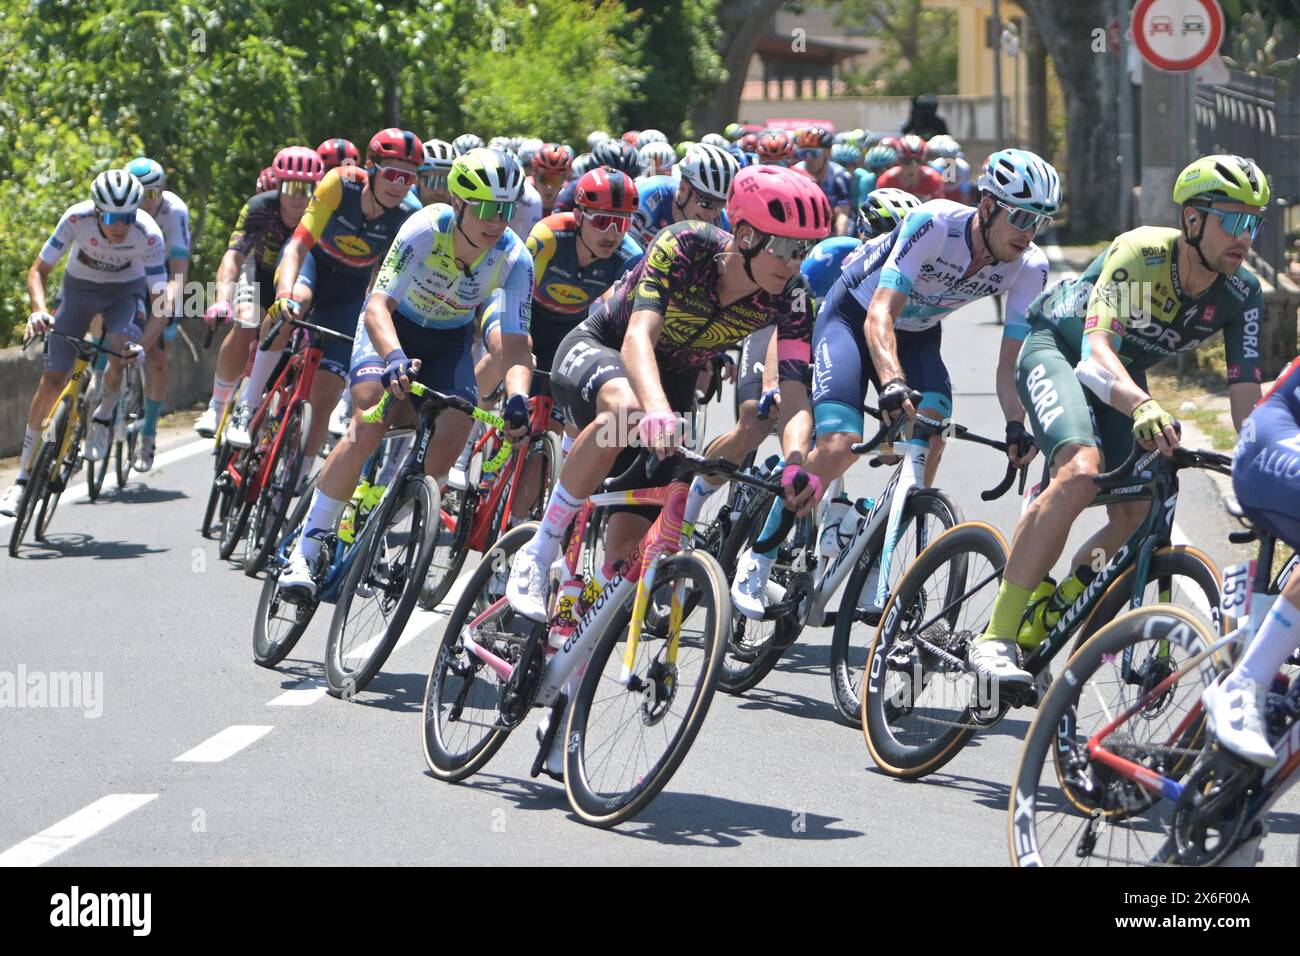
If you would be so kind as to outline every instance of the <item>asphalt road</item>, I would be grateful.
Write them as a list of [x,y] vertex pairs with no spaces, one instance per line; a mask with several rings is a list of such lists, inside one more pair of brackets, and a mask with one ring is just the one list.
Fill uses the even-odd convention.
[[[329,609],[324,607],[288,661],[272,672],[251,663],[251,627],[260,585],[217,558],[216,547],[196,532],[212,471],[208,448],[184,437],[148,476],[98,503],[65,498],[47,547],[28,546],[20,559],[0,558],[0,606],[6,626],[2,669],[16,676],[78,674],[76,706],[53,707],[32,697],[0,709],[0,734],[8,770],[0,779],[0,863],[99,865],[554,863],[1005,865],[1008,785],[1031,713],[1016,711],[936,774],[917,784],[891,780],[875,770],[859,731],[837,723],[829,699],[829,630],[809,631],[772,675],[744,697],[717,696],[702,734],[667,790],[640,817],[612,832],[595,831],[574,820],[560,785],[526,776],[535,748],[530,725],[511,739],[486,770],[462,785],[444,785],[427,774],[420,746],[420,710],[426,675],[445,617],[421,617],[371,687],[350,704],[325,697],[320,666]],[[956,389],[956,419],[976,430],[1000,437],[1002,421],[992,386],[999,331],[988,303],[969,307],[945,323],[945,353]],[[1020,508],[1015,494],[988,505],[978,495],[1000,478],[1003,464],[993,451],[958,443],[946,452],[939,480],[970,516],[990,520],[1010,535]],[[1228,544],[1218,489],[1202,474],[1186,474],[1178,517],[1180,531],[1225,564],[1241,558]],[[1265,863],[1291,865],[1297,858],[1300,798],[1291,796],[1272,820]],[[872,494],[885,476],[859,466],[848,479],[851,494]],[[724,428],[730,396],[711,410],[710,435]],[[1091,511],[1076,529],[1072,549],[1104,516]]]

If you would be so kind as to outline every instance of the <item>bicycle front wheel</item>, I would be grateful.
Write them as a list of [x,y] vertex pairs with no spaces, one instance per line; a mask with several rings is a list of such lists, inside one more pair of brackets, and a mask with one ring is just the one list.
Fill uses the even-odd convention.
[[477,493],[472,490],[455,490],[449,488],[447,496],[441,499],[439,510],[434,516],[432,528],[433,544],[418,598],[419,608],[432,611],[446,598],[460,573],[469,552],[468,542],[472,531],[479,500]]
[[316,599],[296,605],[282,600],[278,591],[278,579],[284,563],[284,559],[305,519],[310,505],[313,482],[300,499],[288,521],[290,532],[283,537],[278,548],[269,560],[254,624],[253,655],[255,663],[265,667],[274,667],[289,654],[309,625],[319,604]]
[[56,458],[70,406],[69,400],[65,398],[55,411],[52,441],[42,441],[32,461],[27,484],[20,499],[10,536],[9,553],[11,557],[16,557],[28,530],[45,497],[47,485],[57,466]]
[[[1185,779],[1207,743],[1207,730],[1199,699],[1203,689],[1229,665],[1220,652],[1179,676],[1186,663],[1217,640],[1201,616],[1174,605],[1154,605],[1125,613],[1099,631],[1074,654],[1064,668],[1070,678],[1054,682],[1039,707],[1024,744],[1012,786],[1008,830],[1012,864],[1017,866],[1174,865],[1205,863],[1229,850],[1236,834],[1212,825],[1187,842],[1186,814],[1178,814],[1178,802],[1161,797],[1099,759],[1103,750],[1145,768],[1147,780],[1156,775],[1176,780]],[[1099,736],[1096,752],[1088,744],[1092,736]],[[1231,813],[1218,824],[1239,821]]]
[[[65,455],[52,461],[36,518],[34,536],[39,540],[44,541],[63,494],[76,471],[80,456],[80,448],[85,436],[87,423],[84,417],[78,416],[75,433],[67,445]],[[55,432],[54,455],[64,448],[65,436],[70,426],[71,404]]]
[[294,404],[280,429],[275,456],[269,467],[267,480],[259,495],[251,518],[246,546],[244,573],[253,578],[260,571],[275,548],[291,501],[296,494],[300,476],[306,460],[307,437],[311,427],[311,406],[305,401]]
[[115,478],[119,491],[126,485],[131,471],[138,439],[139,424],[144,414],[144,401],[142,377],[138,369],[125,371],[125,387],[117,409],[118,423],[114,430],[114,452]]
[[350,698],[368,686],[396,646],[416,604],[433,553],[439,527],[439,493],[432,479],[422,475],[406,479],[391,503],[372,514],[354,550],[331,621],[325,657],[327,689],[332,696]]
[[[627,680],[620,680],[628,648],[631,607],[621,610],[598,640],[570,708],[566,734],[565,785],[571,805],[583,823],[608,828],[629,819],[649,804],[673,776],[700,730],[712,700],[726,644],[731,605],[727,582],[716,559],[695,550],[676,554],[658,564],[646,616]],[[671,595],[672,607],[654,608],[661,595]]]

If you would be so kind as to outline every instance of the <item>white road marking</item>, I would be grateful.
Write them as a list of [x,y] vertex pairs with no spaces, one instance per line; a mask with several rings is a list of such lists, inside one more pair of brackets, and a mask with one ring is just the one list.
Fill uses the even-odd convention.
[[326,696],[327,690],[325,683],[321,679],[309,678],[301,681],[267,703],[267,706],[307,706]]
[[[213,445],[213,440],[200,438],[169,450],[158,455],[155,460],[154,467],[148,475],[168,465],[206,451],[211,452]],[[62,498],[63,503],[75,501],[87,497],[88,489],[86,482],[82,481],[65,489]],[[13,524],[14,518],[0,515],[0,529]],[[132,471],[133,480],[139,480],[144,476]]]
[[272,730],[272,726],[244,725],[236,725],[229,727],[190,750],[175,758],[173,762],[218,762],[226,759],[253,743]]
[[17,844],[0,855],[0,866],[39,866],[104,830],[129,814],[157,798],[159,794],[110,794],[56,823],[32,837]]

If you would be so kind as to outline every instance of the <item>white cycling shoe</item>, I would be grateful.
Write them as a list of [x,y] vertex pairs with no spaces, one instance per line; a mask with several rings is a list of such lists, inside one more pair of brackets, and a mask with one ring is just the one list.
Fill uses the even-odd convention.
[[511,563],[511,571],[506,590],[507,601],[515,612],[534,621],[543,622],[547,620],[546,603],[549,579],[549,566],[544,564],[525,547],[516,553]]
[[94,418],[91,423],[84,453],[85,460],[93,462],[103,461],[107,454],[111,436],[111,422],[101,421]]
[[290,603],[297,604],[313,600],[316,594],[316,583],[308,560],[296,546],[289,558],[289,563],[280,573],[277,589],[282,599]]
[[770,581],[770,571],[775,559],[754,553],[748,547],[738,556],[737,563],[738,571],[730,590],[734,608],[747,618],[754,620],[762,619],[768,607],[781,601],[785,595],[785,589]]
[[1201,699],[1206,711],[1210,728],[1221,747],[1243,760],[1262,767],[1270,767],[1276,764],[1278,756],[1265,737],[1263,715],[1267,692],[1258,683],[1231,673],[1211,684],[1203,691]]
[[156,437],[152,436],[140,435],[132,465],[133,470],[143,474],[152,469],[155,456]]
[[[565,737],[563,725],[567,718],[567,713],[561,715],[562,726],[558,729],[542,766],[542,770],[555,781],[563,782],[565,769],[565,758],[564,745]],[[539,744],[544,741],[551,717],[549,710],[541,719],[537,725],[536,736]]]
[[198,417],[193,426],[196,433],[205,438],[212,438],[215,434],[219,421],[218,410],[210,406]]
[[972,644],[968,652],[968,662],[980,678],[1003,685],[1022,685],[1029,688],[1034,682],[1034,676],[1020,667],[1017,645],[1013,639],[981,639]]
[[25,484],[14,483],[0,498],[0,515],[14,517],[25,489]]
[[224,439],[231,447],[244,449],[249,447],[251,443],[249,428],[254,411],[251,405],[240,403],[232,414],[224,433]]

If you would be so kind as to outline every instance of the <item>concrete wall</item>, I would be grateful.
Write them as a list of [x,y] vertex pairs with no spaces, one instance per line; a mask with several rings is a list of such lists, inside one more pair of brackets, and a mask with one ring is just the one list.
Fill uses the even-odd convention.
[[[187,319],[182,322],[184,333],[166,344],[171,382],[164,406],[164,412],[191,405],[210,396],[218,348],[224,332],[217,334],[208,350],[201,349],[206,330],[200,319]],[[11,456],[20,453],[27,411],[41,372],[41,352],[37,345],[25,352],[17,348],[0,349],[0,456]],[[187,335],[199,357],[197,363],[184,339]]]

